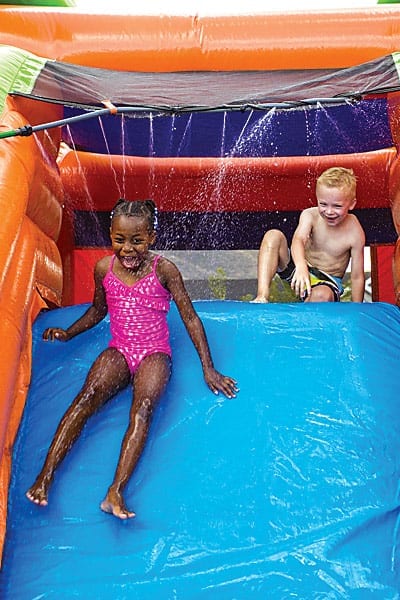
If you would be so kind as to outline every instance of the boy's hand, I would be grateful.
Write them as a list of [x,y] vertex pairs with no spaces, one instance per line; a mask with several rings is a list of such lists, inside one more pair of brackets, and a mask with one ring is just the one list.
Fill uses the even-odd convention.
[[306,266],[303,268],[296,267],[294,274],[292,278],[291,287],[294,291],[296,295],[303,299],[307,296],[311,294],[311,286],[308,268]]
[[233,379],[218,372],[212,367],[208,367],[210,368],[204,369],[204,377],[207,384],[213,393],[217,395],[221,391],[226,397],[231,398],[235,398],[236,394],[239,390],[237,386],[237,382]]
[[67,341],[69,340],[69,336],[66,331],[60,328],[47,328],[43,333],[43,339],[47,341],[49,340],[52,341],[56,340],[63,341]]

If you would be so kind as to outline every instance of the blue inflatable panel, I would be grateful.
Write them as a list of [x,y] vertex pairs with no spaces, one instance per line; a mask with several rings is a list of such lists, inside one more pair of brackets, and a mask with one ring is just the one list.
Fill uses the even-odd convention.
[[[369,99],[352,103],[322,108],[304,107],[297,110],[275,110],[195,112],[158,116],[150,120],[139,113],[140,118],[128,118],[123,121],[123,151],[126,156],[161,157],[250,157],[315,156],[374,151],[390,147],[394,144],[389,123],[387,98]],[[96,122],[92,119],[71,123],[62,129],[62,137],[67,144],[87,152],[121,155],[121,121],[113,115],[105,115]],[[64,119],[81,115],[83,109],[65,106]]]
[[41,341],[41,332],[49,325],[66,326],[78,317],[87,306],[72,307],[41,314],[34,326],[33,379],[15,449],[9,504],[9,521],[0,586],[1,600],[72,600],[237,599],[390,599],[399,598],[399,488],[400,424],[399,397],[400,311],[388,304],[280,304],[260,305],[236,302],[200,301],[195,303],[206,329],[217,368],[239,380],[240,392],[235,400],[213,395],[203,381],[199,360],[174,307],[169,314],[175,365],[171,382],[156,411],[146,449],[126,491],[126,504],[137,512],[137,518],[122,522],[98,509],[113,475],[131,403],[130,391],[122,392],[88,423],[83,434],[60,467],[50,492],[48,508],[31,504],[24,495],[39,470],[60,417],[81,385],[90,363],[107,343],[110,328],[107,321],[65,344]]

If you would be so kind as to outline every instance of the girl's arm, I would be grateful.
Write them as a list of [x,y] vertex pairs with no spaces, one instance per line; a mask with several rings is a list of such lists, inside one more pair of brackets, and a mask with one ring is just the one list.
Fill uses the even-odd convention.
[[101,321],[107,315],[107,306],[105,293],[102,282],[107,271],[107,266],[106,259],[101,259],[96,265],[94,274],[95,284],[95,288],[93,300],[91,305],[81,317],[65,330],[61,328],[56,328],[52,327],[47,329],[43,332],[43,339],[52,341],[55,339],[62,341],[67,341],[79,334],[93,327]]
[[238,390],[236,381],[233,379],[218,372],[214,367],[205,331],[202,323],[194,308],[183,282],[181,274],[175,265],[166,259],[162,259],[157,267],[157,271],[161,282],[170,292],[176,304],[181,317],[186,328],[199,356],[203,370],[205,380],[210,389],[216,394],[220,391],[230,398],[235,397]]

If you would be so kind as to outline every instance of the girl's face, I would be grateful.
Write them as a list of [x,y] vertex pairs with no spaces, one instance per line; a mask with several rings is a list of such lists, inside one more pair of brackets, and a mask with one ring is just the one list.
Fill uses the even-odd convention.
[[113,218],[110,230],[110,234],[113,251],[124,268],[133,271],[137,271],[147,258],[149,247],[155,240],[155,232],[149,230],[149,224],[148,219],[142,217],[132,216],[120,215]]

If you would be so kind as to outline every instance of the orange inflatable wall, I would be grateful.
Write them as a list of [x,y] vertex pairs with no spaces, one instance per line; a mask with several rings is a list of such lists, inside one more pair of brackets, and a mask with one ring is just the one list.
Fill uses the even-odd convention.
[[[276,13],[235,17],[186,17],[85,14],[70,8],[59,9],[4,6],[0,7],[0,44],[16,46],[46,58],[107,69],[154,71],[187,70],[232,70],[337,68],[360,64],[400,49],[400,8],[393,6],[347,11]],[[70,284],[73,273],[70,224],[63,206],[67,198],[78,201],[79,179],[70,158],[65,157],[57,163],[59,140],[56,129],[41,135],[28,138],[11,138],[0,141],[0,297],[2,314],[0,335],[5,345],[0,370],[0,552],[4,541],[7,507],[7,496],[12,446],[23,408],[30,377],[31,325],[39,310],[47,305],[61,305],[63,283],[65,303],[74,296]],[[397,147],[367,157],[372,161],[369,197],[370,206],[389,206],[393,201],[396,230],[400,230],[400,221]],[[8,103],[0,119],[0,127],[4,130],[49,121],[56,117],[57,108],[37,102],[33,104],[19,99]],[[186,164],[197,186],[212,164],[206,160]],[[87,176],[96,168],[107,181],[107,169],[101,167],[101,159],[93,161],[87,156]],[[132,168],[144,189],[147,182],[140,175],[148,166],[134,159]],[[291,173],[304,168],[303,158],[291,163]],[[265,171],[276,168],[273,161],[266,160]],[[278,168],[282,176],[289,163],[283,161]],[[355,166],[362,171],[365,161],[363,156]],[[157,162],[157,168],[162,178],[163,162]],[[299,200],[297,208],[303,208],[304,198]],[[281,185],[290,184],[283,175]],[[266,180],[261,178],[257,185],[266,185]]]
[[[377,7],[369,9],[347,10],[275,12],[241,16],[169,16],[163,13],[157,16],[121,15],[99,14],[84,14],[76,9],[42,9],[22,7],[0,7],[1,26],[0,43],[20,47],[41,56],[77,64],[116,70],[159,71],[228,70],[336,68],[359,64],[399,50],[400,46],[400,29],[399,8],[394,6]],[[139,9],[132,7],[127,12]]]
[[[26,392],[30,383],[31,361],[31,326],[40,309],[50,304],[59,305],[61,301],[62,283],[61,257],[55,241],[58,236],[61,224],[61,204],[63,197],[63,190],[54,154],[43,154],[47,145],[44,139],[38,144],[36,138],[3,140],[0,146],[0,275],[0,303],[1,309],[0,332],[3,348],[0,366],[0,551],[4,540],[7,506],[7,494],[10,475],[12,446],[24,406]],[[2,116],[2,127],[12,128],[21,126],[27,122],[10,104]]]

